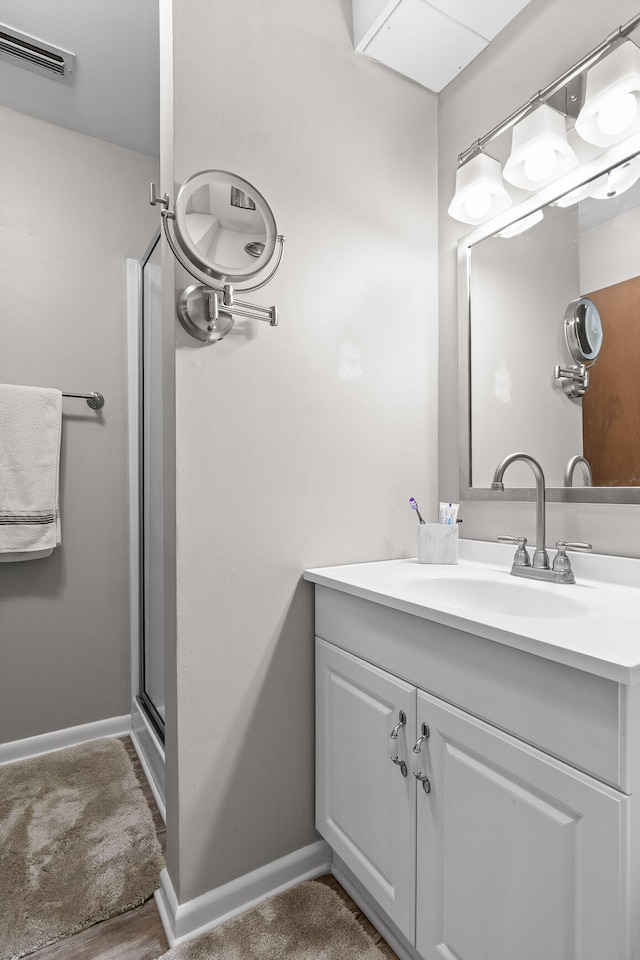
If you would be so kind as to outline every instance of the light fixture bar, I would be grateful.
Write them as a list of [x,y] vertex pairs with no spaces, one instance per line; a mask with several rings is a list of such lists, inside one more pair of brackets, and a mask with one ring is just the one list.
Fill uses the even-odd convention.
[[466,162],[478,153],[490,142],[513,127],[536,108],[559,92],[578,76],[599,61],[614,48],[627,38],[634,30],[640,26],[640,14],[638,14],[616,29],[601,43],[550,84],[539,91],[525,103],[460,154],[458,160],[460,166]]

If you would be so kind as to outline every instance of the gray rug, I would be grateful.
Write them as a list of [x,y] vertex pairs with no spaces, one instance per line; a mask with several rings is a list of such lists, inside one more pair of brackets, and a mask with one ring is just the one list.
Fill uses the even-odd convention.
[[0,960],[12,960],[138,905],[150,897],[158,885],[160,871],[164,864],[152,817],[122,742],[115,739],[102,739],[0,767]]
[[174,948],[163,955],[161,960],[384,960],[383,954],[363,930],[335,892],[323,884],[307,881],[278,895],[194,940]]

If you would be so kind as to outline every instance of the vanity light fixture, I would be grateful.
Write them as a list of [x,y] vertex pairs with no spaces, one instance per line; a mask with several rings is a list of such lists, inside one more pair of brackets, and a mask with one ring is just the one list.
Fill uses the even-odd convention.
[[448,209],[449,216],[464,223],[477,225],[508,208],[512,201],[503,184],[499,161],[479,151],[458,168],[456,175],[456,191]]
[[640,129],[640,51],[633,42],[627,41],[594,66],[587,72],[585,102],[576,120],[576,132],[587,142],[601,146],[610,146]]
[[[628,38],[640,25],[640,13],[615,30],[590,52],[471,145],[459,155],[455,195],[448,209],[450,216],[465,223],[480,224],[508,207],[512,202],[499,174],[500,165],[482,152],[489,143],[509,130],[513,130],[513,150],[505,169],[505,178],[515,185],[532,191],[550,183],[576,165],[575,155],[566,142],[566,128],[561,114],[557,114],[558,120],[551,120],[554,109],[548,105],[552,100],[555,108],[561,100],[563,113],[576,117],[576,130],[583,139],[595,144],[610,145],[640,129],[640,52]],[[492,186],[489,199],[479,188],[476,194],[469,190],[476,174],[472,164],[490,160]],[[579,112],[580,98],[577,88],[587,70],[586,103]],[[596,126],[603,139],[595,139],[591,131]],[[483,182],[479,170],[477,179]]]
[[497,235],[501,238],[508,239],[523,233],[542,221],[544,216],[543,211],[540,209],[508,226]]
[[520,121],[512,130],[512,149],[503,171],[504,178],[512,184],[526,190],[535,190],[551,182],[577,165],[577,157],[568,143],[564,116],[548,105],[543,103]]

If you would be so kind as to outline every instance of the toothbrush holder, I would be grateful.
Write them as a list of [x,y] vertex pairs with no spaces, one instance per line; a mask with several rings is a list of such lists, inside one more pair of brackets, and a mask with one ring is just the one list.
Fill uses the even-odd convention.
[[417,555],[418,563],[445,564],[458,564],[458,528],[457,524],[450,525],[435,523],[418,524],[418,546]]

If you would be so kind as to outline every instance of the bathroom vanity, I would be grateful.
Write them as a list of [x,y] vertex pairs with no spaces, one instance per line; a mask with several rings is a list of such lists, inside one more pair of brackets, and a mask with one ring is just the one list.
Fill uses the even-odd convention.
[[640,748],[640,561],[592,556],[574,559],[577,585],[524,583],[509,576],[513,548],[461,540],[459,566],[443,567],[402,560],[309,570],[304,576],[316,584],[317,828],[333,849],[333,871],[401,957],[446,960],[627,960],[640,957]]

